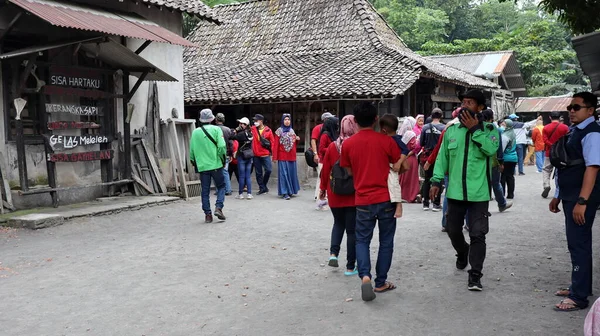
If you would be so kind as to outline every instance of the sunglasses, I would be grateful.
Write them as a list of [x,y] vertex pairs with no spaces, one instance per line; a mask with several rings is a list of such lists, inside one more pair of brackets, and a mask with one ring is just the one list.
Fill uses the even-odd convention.
[[583,106],[576,104],[571,104],[573,105],[568,105],[566,109],[568,110],[566,111],[570,111],[572,110],[577,112],[583,108],[590,108],[590,106]]

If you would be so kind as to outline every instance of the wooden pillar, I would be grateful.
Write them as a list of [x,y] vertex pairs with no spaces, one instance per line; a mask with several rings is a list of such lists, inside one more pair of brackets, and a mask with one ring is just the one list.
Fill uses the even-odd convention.
[[[114,103],[114,99],[108,99],[104,115],[100,118],[101,122],[101,132],[108,137],[111,141],[110,143],[100,144],[100,150],[112,150],[112,141],[114,141],[114,126],[112,123],[116,118],[116,113]],[[101,172],[102,182],[105,183],[113,182],[113,159],[112,156],[110,160],[101,160]],[[104,190],[105,195],[112,196],[114,188],[113,186],[106,186]],[[112,94],[114,93],[114,85],[113,81],[109,78],[107,91]]]
[[131,157],[131,135],[130,120],[128,120],[128,99],[126,98],[129,94],[129,72],[125,71],[123,73],[123,97],[122,101],[124,130],[123,134],[124,144],[124,170],[123,175],[124,179],[131,179],[131,172],[132,168]]

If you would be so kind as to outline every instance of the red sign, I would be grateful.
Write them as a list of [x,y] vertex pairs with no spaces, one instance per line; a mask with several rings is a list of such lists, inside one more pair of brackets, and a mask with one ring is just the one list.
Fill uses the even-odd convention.
[[66,121],[55,121],[53,122],[48,122],[48,129],[51,130],[55,130],[78,129],[95,129],[100,128],[100,125],[96,123],[92,122],[88,122]]
[[103,150],[101,151],[84,152],[74,153],[54,153],[48,154],[48,161],[55,162],[75,162],[88,161],[105,160],[109,160],[113,158],[114,150]]

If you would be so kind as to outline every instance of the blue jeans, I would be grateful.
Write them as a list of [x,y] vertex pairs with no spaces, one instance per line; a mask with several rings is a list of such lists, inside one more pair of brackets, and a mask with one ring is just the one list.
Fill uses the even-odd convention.
[[524,156],[527,152],[527,144],[517,144],[516,148],[517,152],[518,160],[518,170],[519,174],[524,174]]
[[355,231],[356,239],[356,253],[359,276],[361,279],[366,276],[372,278],[371,272],[370,249],[370,245],[373,235],[376,223],[378,222],[379,230],[379,248],[376,266],[376,276],[375,283],[376,287],[384,286],[387,279],[387,274],[391,266],[393,251],[396,226],[396,219],[394,218],[395,206],[390,201],[382,203],[356,207],[356,227]]
[[[254,164],[257,182],[259,186],[259,191],[268,191],[268,183],[272,170],[272,162],[270,156],[262,157],[258,157],[254,156]],[[263,167],[264,169],[264,175],[263,172]]]
[[202,189],[201,194],[202,204],[202,208],[205,214],[212,214],[210,203],[210,193],[211,181],[214,180],[217,191],[217,195],[216,208],[221,209],[224,207],[225,191],[225,180],[223,171],[224,171],[223,167],[218,169],[207,171],[200,172],[201,187]]
[[247,187],[247,194],[251,194],[252,192],[251,171],[252,167],[252,158],[248,159],[243,159],[240,154],[238,157],[238,165],[237,163],[238,170],[238,174],[239,192],[240,196],[243,193],[244,187]]
[[226,194],[230,194],[232,192],[231,183],[229,172],[229,168],[230,160],[228,157],[226,160],[226,163],[224,167],[223,172],[225,183],[225,190]]
[[586,308],[589,304],[588,297],[592,295],[592,228],[598,206],[598,202],[592,202],[588,203],[585,213],[585,225],[580,225],[576,224],[573,219],[573,213],[576,203],[575,201],[563,201],[563,211],[565,216],[567,241],[572,263],[572,280],[569,298],[582,308]]
[[536,151],[535,154],[535,156],[537,171],[541,173],[543,170],[545,158],[545,151]]
[[499,167],[493,167],[492,170],[492,188],[494,193],[495,199],[499,207],[502,207],[506,206],[507,202],[504,196],[504,191],[501,184],[501,174],[498,168]]

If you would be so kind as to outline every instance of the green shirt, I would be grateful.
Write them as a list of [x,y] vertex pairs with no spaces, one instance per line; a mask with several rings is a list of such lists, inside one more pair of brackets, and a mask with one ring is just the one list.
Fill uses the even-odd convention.
[[438,156],[435,163],[434,171],[431,182],[440,184],[444,179],[444,175],[448,175],[449,181],[446,191],[446,197],[455,200],[475,202],[482,202],[491,200],[491,168],[499,146],[498,132],[491,123],[481,123],[470,130],[458,123],[447,128],[444,135]]
[[195,162],[198,172],[210,171],[224,167],[226,154],[226,143],[221,128],[213,125],[203,125],[204,129],[208,132],[217,143],[216,145],[208,138],[204,131],[200,128],[195,129],[190,140],[190,160]]

